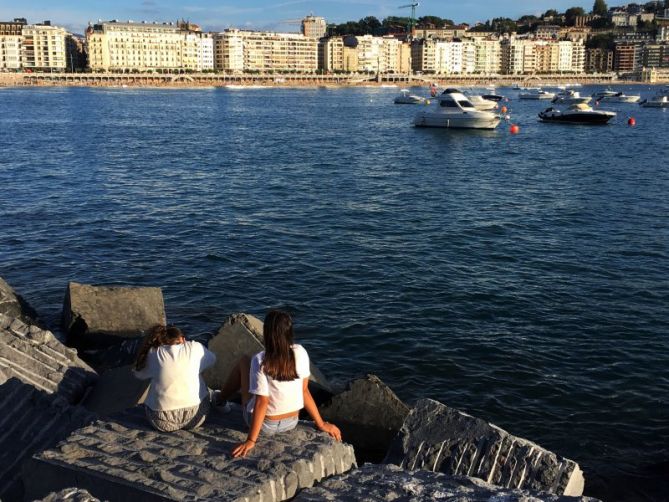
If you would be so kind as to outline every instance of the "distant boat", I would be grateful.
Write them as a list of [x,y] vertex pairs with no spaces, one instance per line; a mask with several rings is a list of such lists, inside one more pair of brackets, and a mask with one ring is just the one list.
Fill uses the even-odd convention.
[[567,89],[556,94],[554,98],[550,101],[553,103],[567,105],[584,104],[589,102],[592,98],[585,96],[581,96],[579,92]]
[[596,92],[591,95],[593,99],[598,102],[606,102],[629,103],[637,103],[640,99],[640,95],[626,95],[622,92],[617,92],[610,89],[605,89]]
[[539,113],[539,117],[541,121],[546,122],[573,124],[602,125],[607,123],[616,116],[616,113],[602,110],[594,110],[585,103],[580,103],[571,105],[564,111],[551,107]]
[[548,92],[538,88],[529,89],[525,92],[520,93],[519,96],[520,99],[531,100],[551,100],[555,97],[555,93]]
[[640,104],[642,107],[657,108],[669,108],[669,86],[665,86],[665,87],[661,89],[652,97],[641,102]]
[[410,93],[410,91],[406,89],[402,89],[399,95],[394,98],[394,104],[419,104],[423,103],[427,100],[424,98]]
[[414,125],[418,127],[454,128],[459,129],[495,129],[499,124],[501,119],[498,115],[487,111],[477,110],[470,100],[457,89],[447,89],[438,97],[439,103],[439,107],[435,109],[431,107],[425,107],[415,116]]

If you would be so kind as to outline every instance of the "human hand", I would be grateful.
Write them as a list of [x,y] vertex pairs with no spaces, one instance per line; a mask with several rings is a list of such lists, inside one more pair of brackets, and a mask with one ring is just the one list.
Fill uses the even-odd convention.
[[245,442],[238,445],[232,450],[232,454],[234,458],[241,457],[245,457],[248,452],[255,447],[255,442],[250,440],[245,441]]
[[318,428],[322,431],[328,433],[332,437],[338,441],[341,441],[341,432],[337,426],[328,422],[323,422]]

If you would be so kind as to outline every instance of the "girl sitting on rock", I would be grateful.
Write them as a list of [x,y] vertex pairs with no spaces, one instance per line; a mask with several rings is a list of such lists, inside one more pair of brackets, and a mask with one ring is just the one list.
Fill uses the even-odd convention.
[[198,342],[185,340],[182,332],[177,327],[157,325],[151,329],[138,353],[133,372],[139,379],[151,379],[149,390],[144,404],[147,417],[152,426],[160,431],[169,432],[181,429],[190,429],[200,426],[204,421],[210,409],[210,393],[200,373],[213,365],[216,359],[215,355]]
[[225,399],[240,390],[244,420],[250,428],[245,442],[234,447],[232,453],[234,457],[244,456],[255,447],[260,435],[272,435],[292,430],[297,426],[300,409],[305,408],[319,430],[326,432],[340,442],[342,432],[334,425],[323,421],[308,387],[310,373],[309,357],[305,349],[300,345],[293,343],[293,324],[289,313],[277,310],[271,310],[264,319],[263,334],[265,350],[250,358],[242,357],[231,373],[221,391],[221,398]]

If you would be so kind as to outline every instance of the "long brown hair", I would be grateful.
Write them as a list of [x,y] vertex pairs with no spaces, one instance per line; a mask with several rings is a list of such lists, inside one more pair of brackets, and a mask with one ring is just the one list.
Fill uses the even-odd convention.
[[293,325],[292,320],[289,314],[283,311],[277,310],[271,310],[265,317],[263,329],[263,334],[265,349],[265,353],[262,367],[265,373],[276,381],[289,381],[298,378],[296,367],[295,355],[292,349],[293,339]]
[[143,369],[146,365],[146,359],[151,348],[156,348],[162,345],[170,345],[176,343],[174,342],[184,335],[183,334],[180,329],[174,326],[169,326],[157,325],[152,327],[146,337],[145,337],[142,345],[138,352],[134,367],[137,371]]

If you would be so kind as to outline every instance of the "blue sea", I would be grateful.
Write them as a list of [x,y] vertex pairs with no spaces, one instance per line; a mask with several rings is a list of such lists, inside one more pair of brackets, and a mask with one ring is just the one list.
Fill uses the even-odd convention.
[[[509,122],[492,131],[429,130],[411,127],[417,106],[392,105],[398,88],[239,89],[0,88],[0,274],[36,308],[47,323],[56,329],[67,282],[162,286],[169,320],[193,336],[214,332],[230,313],[247,312],[261,317],[272,307],[286,308],[294,315],[297,337],[330,380],[341,383],[363,373],[375,373],[408,403],[427,396],[485,419],[579,462],[586,474],[586,493],[608,500],[669,500],[669,111],[624,104],[603,106],[619,113],[607,127],[539,124],[536,114],[548,104],[519,100],[517,91],[499,87],[519,135],[509,134]],[[614,87],[649,97],[656,90],[650,86]]]

